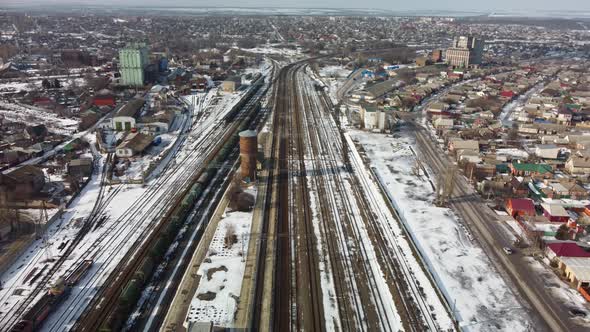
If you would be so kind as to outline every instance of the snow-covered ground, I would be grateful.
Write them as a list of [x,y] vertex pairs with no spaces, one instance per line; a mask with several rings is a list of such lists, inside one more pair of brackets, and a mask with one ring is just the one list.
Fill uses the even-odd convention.
[[342,66],[327,66],[320,68],[318,73],[320,77],[318,79],[325,83],[328,88],[328,94],[335,105],[339,102],[339,96],[338,92],[343,86],[348,76],[352,71]]
[[0,113],[6,120],[25,123],[33,125],[42,124],[46,125],[49,130],[55,133],[69,135],[73,134],[78,129],[79,119],[74,119],[60,118],[55,114],[35,107],[12,103],[0,100]]
[[464,331],[488,331],[499,327],[503,330],[518,331],[526,331],[528,316],[514,294],[491,264],[488,257],[478,244],[472,241],[457,217],[450,209],[433,206],[434,193],[430,183],[424,175],[417,177],[412,173],[416,160],[409,146],[415,146],[415,140],[406,131],[394,136],[352,130],[350,134],[365,150],[371,165],[397,206],[404,221],[438,285],[450,304],[455,307],[456,317]]
[[332,66],[327,66],[320,68],[319,72],[320,76],[328,78],[342,79],[347,77],[351,72],[351,70],[346,68],[342,66],[338,66],[330,65]]
[[[546,258],[541,262],[532,258],[526,258],[527,262],[536,272],[538,278],[542,279],[545,286],[555,297],[571,310],[574,309],[589,313],[586,309],[588,303],[581,295],[578,291],[572,288],[566,283],[553,273],[548,265],[548,259]],[[582,324],[590,328],[590,317],[586,316],[587,317],[577,317],[574,319],[577,323]]]
[[[0,94],[8,92],[12,93],[22,91],[30,91],[35,90],[42,89],[42,83],[43,79],[33,79],[26,82],[14,82],[0,83]],[[87,83],[86,79],[82,77],[74,77],[70,78],[59,76],[61,78],[58,78],[62,88],[69,88],[73,86],[81,87],[86,85]]]
[[[218,225],[208,249],[207,256],[200,266],[198,273],[200,281],[188,311],[187,322],[207,322],[211,321],[217,326],[230,326],[234,321],[240,295],[246,262],[244,256],[248,249],[248,244],[251,231],[253,212],[246,212],[232,211],[227,207]],[[224,245],[227,234],[234,234],[237,241],[229,246]],[[245,191],[256,197],[256,188],[252,187]]]
[[279,55],[287,56],[289,57],[299,55],[300,53],[298,50],[286,48],[276,48],[271,46],[273,45],[268,45],[263,47],[249,48],[243,48],[242,50],[247,52],[256,53],[266,54]]
[[[78,285],[72,288],[69,294],[42,326],[44,330],[61,331],[69,329],[96,292],[138,238],[148,236],[152,226],[166,211],[170,206],[170,202],[177,193],[179,188],[184,186],[212,148],[215,138],[224,132],[223,117],[239,99],[239,95],[219,97],[215,106],[209,107],[216,90],[189,98],[194,104],[193,114],[205,114],[201,117],[193,116],[195,122],[186,124],[191,130],[187,137],[193,137],[181,147],[172,160],[179,160],[163,167],[162,175],[148,182],[146,186],[132,185],[122,185],[107,187],[104,195],[105,201],[101,214],[106,217],[100,226],[95,228],[87,234],[68,258],[51,278],[50,283],[74,268],[83,259],[93,258],[94,264]],[[36,241],[0,278],[4,287],[0,292],[0,329],[7,329],[13,319],[14,310],[31,292],[37,286],[41,279],[31,283],[23,281],[27,275],[38,272],[45,266],[52,266],[48,258],[55,259],[65,250],[59,246],[65,247],[73,239],[98,200],[100,185],[100,177],[95,174],[91,181],[62,217],[47,230],[49,241],[45,246],[42,241]]]

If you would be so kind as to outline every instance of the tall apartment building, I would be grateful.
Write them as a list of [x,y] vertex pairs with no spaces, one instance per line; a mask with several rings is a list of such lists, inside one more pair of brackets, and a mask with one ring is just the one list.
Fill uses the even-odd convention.
[[149,62],[147,45],[144,43],[131,43],[119,52],[120,69],[122,84],[129,86],[144,86],[145,76],[144,71]]
[[446,62],[453,67],[458,67],[469,68],[477,66],[481,64],[482,60],[484,44],[484,40],[469,36],[461,36],[454,39],[452,47],[447,49],[446,54]]

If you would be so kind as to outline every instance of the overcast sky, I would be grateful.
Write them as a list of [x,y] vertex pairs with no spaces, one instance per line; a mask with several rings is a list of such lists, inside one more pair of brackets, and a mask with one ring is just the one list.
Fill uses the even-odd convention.
[[427,10],[436,9],[462,11],[476,10],[481,11],[521,11],[525,10],[536,11],[556,10],[563,11],[590,11],[590,0],[494,0],[490,1],[472,0],[429,0],[411,1],[389,0],[308,0],[218,0],[214,1],[206,0],[83,0],[0,0],[0,2],[7,4],[24,4],[31,3],[55,4],[74,3],[92,5],[121,5],[140,6],[144,5],[193,6],[204,6],[208,7],[225,6],[259,7],[261,6],[280,7],[315,8],[321,7],[336,8],[379,8],[393,10]]

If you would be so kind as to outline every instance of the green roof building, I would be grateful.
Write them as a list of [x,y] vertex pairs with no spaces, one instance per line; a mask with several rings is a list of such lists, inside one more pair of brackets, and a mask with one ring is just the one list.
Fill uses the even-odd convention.
[[143,71],[148,64],[148,51],[146,43],[130,43],[123,49],[119,51],[121,80],[123,85],[140,87],[144,85],[145,76]]
[[548,176],[552,175],[553,168],[549,165],[545,164],[521,163],[511,163],[510,166],[513,175],[522,176]]

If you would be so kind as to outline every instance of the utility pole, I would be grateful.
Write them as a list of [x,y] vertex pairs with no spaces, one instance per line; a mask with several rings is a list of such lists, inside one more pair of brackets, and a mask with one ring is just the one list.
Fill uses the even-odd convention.
[[447,172],[439,176],[438,184],[439,188],[437,190],[437,197],[434,203],[439,206],[446,206],[453,192],[455,183],[455,177],[457,170],[455,165],[451,165]]

